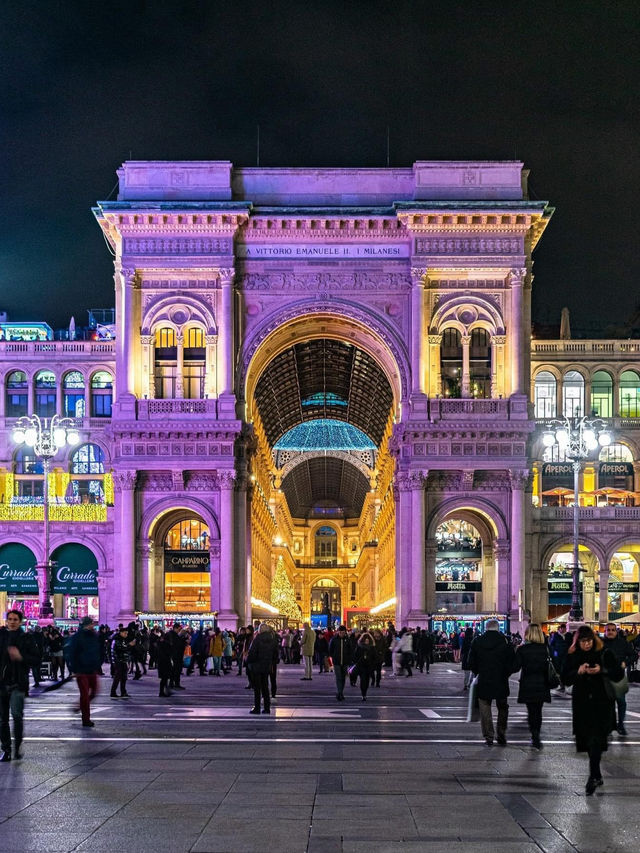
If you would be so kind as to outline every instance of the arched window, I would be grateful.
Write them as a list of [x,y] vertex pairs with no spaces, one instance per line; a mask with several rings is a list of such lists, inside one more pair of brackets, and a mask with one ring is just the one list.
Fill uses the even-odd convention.
[[85,409],[85,382],[84,377],[80,371],[74,370],[66,374],[63,381],[63,394],[64,414],[68,417],[84,417]]
[[162,399],[175,399],[176,391],[177,361],[177,343],[175,330],[169,327],[164,327],[157,330],[155,334],[155,397]]
[[165,541],[165,548],[175,551],[203,550],[207,550],[210,536],[208,525],[200,519],[194,517],[185,519],[173,525],[168,532]]
[[315,560],[316,564],[333,566],[337,564],[337,533],[331,526],[323,525],[316,530],[315,537]]
[[20,417],[27,414],[28,401],[27,382],[27,375],[22,371],[13,371],[7,376],[6,385],[6,406],[5,411],[6,417]]
[[563,415],[566,417],[575,417],[584,414],[584,378],[578,371],[572,370],[566,372],[563,377]]
[[112,375],[106,371],[98,371],[91,377],[91,417],[111,417],[112,411],[113,379]]
[[622,373],[620,377],[620,416],[625,417],[640,417],[640,378],[636,372],[631,370],[627,370]]
[[535,376],[534,391],[534,403],[535,417],[543,419],[555,418],[557,413],[556,396],[556,380],[554,375],[548,371],[541,371]]
[[561,463],[567,461],[566,448],[557,444],[555,444],[550,447],[545,447],[544,450],[542,460],[546,463]]
[[56,379],[54,373],[49,370],[41,370],[36,374],[35,381],[35,413],[41,417],[52,417],[56,411]]
[[105,470],[105,454],[101,447],[95,444],[85,444],[76,449],[71,456],[71,464],[70,468],[71,478],[67,491],[66,498],[67,502],[80,503],[104,504],[105,500],[103,481]]
[[596,371],[593,375],[592,379],[591,402],[591,410],[601,417],[608,418],[613,416],[613,384],[611,375],[605,371]]
[[491,394],[491,345],[489,332],[481,328],[476,328],[471,331],[469,370],[470,368],[470,382],[471,396],[477,398],[489,398]]
[[204,398],[205,358],[206,354],[204,333],[201,328],[191,327],[184,332],[183,394],[185,398],[194,399]]
[[599,455],[599,461],[606,462],[633,463],[633,455],[629,447],[620,443],[613,443],[605,447],[601,448]]
[[42,460],[36,456],[33,448],[22,446],[16,450],[14,457],[15,491],[18,502],[29,502],[33,499],[43,499],[43,492],[44,470]]
[[104,452],[101,447],[95,444],[85,444],[75,450],[71,457],[71,474],[104,474],[105,467],[104,464],[105,459]]
[[442,395],[446,397],[457,398],[461,397],[462,371],[462,345],[460,332],[454,328],[447,328],[443,331],[440,351],[441,357],[441,369]]
[[209,545],[210,533],[208,525],[198,517],[187,517],[173,525],[167,533],[164,542],[164,596],[165,608],[186,612],[211,609],[210,561]]

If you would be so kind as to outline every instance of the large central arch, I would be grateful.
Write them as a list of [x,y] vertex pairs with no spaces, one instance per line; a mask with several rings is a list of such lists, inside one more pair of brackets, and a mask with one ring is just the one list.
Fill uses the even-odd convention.
[[[237,394],[257,435],[257,449],[250,465],[260,498],[251,502],[251,570],[253,600],[269,601],[276,563],[284,563],[306,619],[310,616],[311,580],[318,572],[310,529],[321,517],[339,528],[337,565],[344,608],[364,601],[366,606],[375,604],[381,584],[365,581],[367,563],[394,586],[395,516],[390,478],[395,467],[388,443],[393,423],[400,421],[410,385],[408,360],[404,345],[384,322],[365,310],[343,303],[301,303],[266,319],[247,336]],[[281,466],[290,459],[277,443],[302,424],[324,431],[324,424],[346,422],[371,441],[370,467],[335,445],[305,450],[305,445],[296,449],[296,465]],[[385,553],[382,560],[373,556],[372,543],[380,541]],[[388,508],[379,518],[379,510],[386,499]],[[385,535],[377,534],[384,525]]]

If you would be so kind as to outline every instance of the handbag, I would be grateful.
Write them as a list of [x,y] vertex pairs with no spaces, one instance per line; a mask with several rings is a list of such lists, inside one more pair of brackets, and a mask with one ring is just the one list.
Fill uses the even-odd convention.
[[623,698],[629,689],[629,681],[626,670],[624,671],[622,679],[614,681],[610,678],[605,669],[604,676],[604,681],[605,691],[610,699],[617,700]]
[[478,676],[475,676],[471,682],[469,687],[468,698],[468,705],[466,722],[470,723],[473,722],[478,722],[480,718],[479,704],[478,699]]
[[552,660],[548,654],[547,661],[547,681],[549,689],[555,689],[560,686],[560,679],[558,673]]

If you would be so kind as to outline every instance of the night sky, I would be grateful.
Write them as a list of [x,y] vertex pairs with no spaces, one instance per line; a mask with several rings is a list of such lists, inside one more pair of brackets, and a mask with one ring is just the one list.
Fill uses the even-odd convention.
[[531,2],[323,0],[254,3],[207,0],[21,1],[3,4],[0,16],[0,139],[2,150],[0,257],[0,305],[14,320],[44,319],[56,327],[66,326],[72,313],[82,326],[87,308],[113,306],[113,263],[89,208],[98,200],[115,196],[115,169],[126,159],[228,159],[238,165],[256,165],[256,124],[261,127],[261,165],[328,166],[385,166],[386,125],[390,126],[390,165],[409,166],[417,159],[522,159],[531,171],[531,196],[549,201],[557,210],[535,254],[534,319],[540,323],[558,323],[562,305],[570,306],[573,326],[621,324],[640,302],[637,258],[639,169],[638,111],[640,4],[635,0],[562,0]]

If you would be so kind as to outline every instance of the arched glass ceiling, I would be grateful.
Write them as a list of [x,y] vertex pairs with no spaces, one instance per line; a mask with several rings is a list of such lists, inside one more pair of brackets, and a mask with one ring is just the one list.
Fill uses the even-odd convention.
[[295,518],[322,517],[326,515],[341,518],[356,518],[360,516],[370,484],[366,477],[350,462],[332,457],[311,458],[297,466],[282,480],[282,489],[285,495],[291,515]]
[[375,450],[376,446],[364,432],[351,424],[331,419],[320,419],[311,421],[306,421],[292,428],[279,439],[275,445],[274,450],[304,451],[327,450],[356,451]]
[[255,399],[269,444],[272,448],[281,437],[298,424],[319,419],[331,419],[350,423],[363,432],[379,447],[388,421],[393,401],[392,390],[385,374],[374,359],[356,346],[337,340],[324,338],[301,342],[280,353],[268,364],[256,386]]

